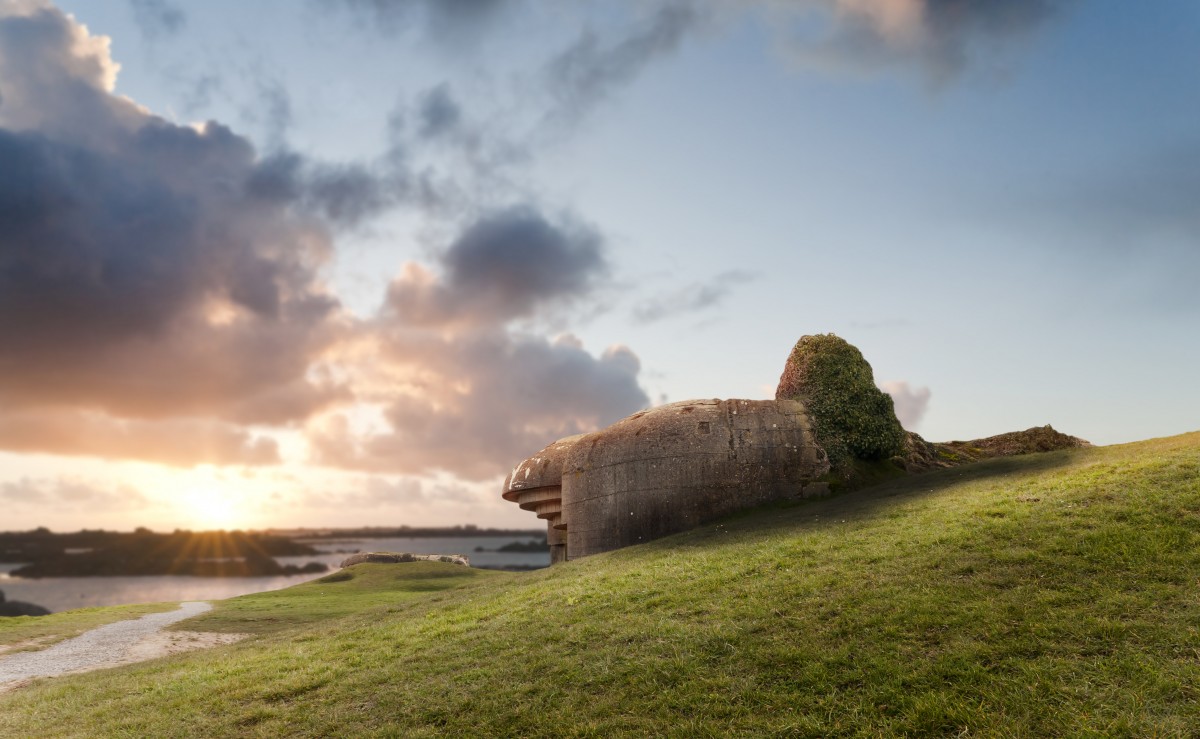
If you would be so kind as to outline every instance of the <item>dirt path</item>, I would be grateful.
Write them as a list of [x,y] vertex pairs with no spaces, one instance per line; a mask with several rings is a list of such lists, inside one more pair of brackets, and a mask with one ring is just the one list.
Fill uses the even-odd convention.
[[33,678],[89,671],[147,660],[174,653],[235,642],[246,635],[191,632],[163,632],[166,626],[210,610],[213,606],[204,602],[185,602],[174,612],[150,614],[137,619],[122,621],[99,627],[40,651],[22,652],[0,657],[0,692],[15,688]]

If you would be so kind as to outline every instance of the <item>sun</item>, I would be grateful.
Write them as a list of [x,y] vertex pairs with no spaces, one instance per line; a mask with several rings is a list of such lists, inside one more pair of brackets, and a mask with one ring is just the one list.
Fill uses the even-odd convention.
[[242,520],[242,513],[237,502],[229,493],[211,488],[194,488],[186,491],[182,497],[182,507],[189,520],[188,528],[195,530],[226,529],[239,528]]

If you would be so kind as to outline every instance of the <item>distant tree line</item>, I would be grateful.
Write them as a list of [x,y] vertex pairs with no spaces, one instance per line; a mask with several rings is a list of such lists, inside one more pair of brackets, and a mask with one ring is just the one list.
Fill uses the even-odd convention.
[[32,531],[0,533],[0,562],[25,564],[9,574],[18,577],[155,575],[185,575],[234,577],[286,575],[325,571],[327,566],[316,561],[300,567],[279,564],[274,557],[315,555],[320,553],[311,546],[285,537],[243,531],[191,532],[182,529],[163,535],[141,527],[131,533],[90,530],[58,534],[41,527]]

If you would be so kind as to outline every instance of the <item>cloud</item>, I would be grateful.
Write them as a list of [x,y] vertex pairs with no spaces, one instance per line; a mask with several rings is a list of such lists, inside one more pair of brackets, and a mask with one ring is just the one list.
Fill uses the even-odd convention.
[[278,423],[302,419],[347,394],[313,367],[342,330],[338,304],[317,277],[333,250],[327,221],[299,207],[309,196],[307,189],[267,197],[253,187],[267,167],[249,142],[216,122],[194,127],[175,125],[112,93],[118,68],[108,55],[108,38],[92,36],[70,17],[42,2],[0,5],[0,201],[0,399],[9,414],[41,406],[72,407],[132,419],[205,416],[249,423]]
[[[318,277],[333,253],[333,234],[398,205],[423,202],[430,189],[410,177],[402,141],[368,164],[328,164],[304,157],[281,144],[288,106],[264,99],[267,118],[280,119],[278,148],[263,158],[249,141],[219,123],[179,127],[112,93],[118,67],[109,56],[107,43],[46,3],[29,3],[0,17],[0,215],[0,449],[109,458],[136,458],[173,465],[278,463],[276,442],[245,427],[307,422],[315,459],[330,465],[392,472],[446,470],[478,478],[498,474],[517,457],[561,435],[594,428],[646,405],[636,354],[619,345],[594,356],[573,339],[549,340],[528,328],[593,299],[610,272],[601,234],[566,213],[552,218],[530,204],[488,210],[465,226],[428,268],[410,263],[391,285],[381,315],[363,322],[345,314]],[[468,143],[478,127],[467,120],[448,87],[432,88],[419,99],[417,121],[424,136]],[[354,433],[330,410],[356,396],[383,408],[386,428]]]
[[294,114],[290,95],[286,87],[278,80],[261,74],[255,82],[256,95],[250,104],[244,107],[243,114],[246,120],[261,125],[268,150],[284,148],[288,131],[294,123]]
[[151,41],[178,33],[187,23],[186,13],[177,5],[167,0],[130,0],[135,21],[144,36]]
[[409,477],[391,478],[370,475],[362,478],[361,483],[351,489],[334,492],[324,491],[306,491],[296,499],[296,504],[302,507],[333,509],[375,509],[402,506],[408,508],[414,505],[434,505],[448,503],[467,505],[478,503],[480,498],[464,485],[451,483],[437,483],[429,484],[419,479]]
[[673,292],[644,300],[635,305],[633,311],[633,318],[640,323],[646,324],[681,315],[685,315],[716,306],[725,300],[736,286],[754,281],[758,277],[753,273],[740,270],[730,270],[719,274],[707,282],[690,284]]
[[247,194],[261,201],[281,208],[292,207],[318,216],[325,222],[339,228],[352,228],[406,201],[412,187],[406,172],[382,160],[373,164],[351,163],[332,164],[313,160],[283,148],[260,160],[246,182]]
[[[913,63],[920,64],[935,82],[942,82],[961,73],[976,55],[990,54],[1028,35],[1073,5],[1076,0],[1008,0],[999,3],[988,0],[811,0],[805,3],[766,2],[762,4],[786,21],[776,24],[784,50],[800,62],[864,68],[877,68]],[[810,18],[813,9],[823,12],[825,23],[813,25]]]
[[496,325],[518,318],[531,318],[541,309],[567,306],[589,295],[610,271],[599,233],[570,219],[553,224],[534,207],[525,204],[486,214],[465,229],[438,259],[444,275],[438,278],[422,266],[410,263],[389,287],[386,310],[394,320],[411,326]]
[[544,143],[520,131],[520,127],[504,113],[494,110],[482,113],[466,108],[446,81],[419,92],[412,100],[401,99],[388,118],[389,148],[380,160],[401,176],[395,180],[406,187],[407,202],[417,207],[423,216],[448,216],[458,219],[469,217],[484,204],[495,204],[521,199],[525,190],[516,183],[521,173],[520,166],[529,164]]
[[308,437],[317,461],[330,466],[385,472],[420,474],[442,471],[475,480],[499,476],[515,462],[557,438],[599,428],[648,405],[648,398],[637,382],[640,362],[630,349],[617,345],[595,357],[572,341],[553,341],[496,330],[472,332],[446,337],[430,332],[400,328],[385,340],[383,361],[395,380],[394,391],[383,400],[387,430],[355,434],[344,417],[336,416],[310,428]]
[[7,507],[43,509],[48,506],[73,509],[84,508],[91,512],[104,511],[129,511],[140,510],[150,507],[151,503],[141,492],[129,486],[123,485],[113,489],[104,489],[87,482],[71,478],[43,479],[22,478],[14,481],[0,483],[0,501]]
[[417,112],[419,123],[418,136],[426,139],[439,137],[457,130],[462,122],[463,113],[459,105],[450,92],[449,87],[445,82],[424,92],[420,98]]
[[594,297],[608,269],[599,234],[569,221],[553,223],[529,205],[483,216],[459,235],[440,256],[441,274],[409,263],[389,288],[387,305],[371,327],[367,340],[374,377],[358,378],[358,396],[381,407],[385,430],[355,431],[345,417],[336,414],[308,427],[308,436],[316,461],[327,465],[380,472],[423,474],[439,470],[475,480],[495,477],[521,457],[560,437],[598,428],[648,405],[648,397],[639,384],[640,361],[628,347],[614,346],[595,356],[569,334],[552,340],[513,327]]
[[217,422],[177,419],[157,421],[123,420],[91,412],[42,410],[34,412],[0,413],[0,449],[16,452],[95,457],[109,459],[133,459],[185,467],[200,464],[229,465],[270,465],[280,463],[276,442],[268,437],[256,437],[237,427]]
[[686,36],[698,23],[702,16],[693,3],[672,2],[663,5],[634,30],[615,41],[607,42],[591,28],[584,29],[575,42],[549,60],[544,67],[547,87],[556,103],[547,118],[576,120],[619,88],[628,85],[651,62],[675,51]]
[[892,397],[897,418],[902,426],[907,430],[915,430],[919,425],[926,411],[932,394],[928,388],[911,388],[907,381],[888,381],[880,384],[880,388]]
[[460,49],[479,39],[502,15],[505,10],[522,4],[516,0],[314,0],[314,4],[322,9],[339,8],[347,10],[361,21],[390,32],[414,28],[421,29],[426,36],[441,43],[451,44]]

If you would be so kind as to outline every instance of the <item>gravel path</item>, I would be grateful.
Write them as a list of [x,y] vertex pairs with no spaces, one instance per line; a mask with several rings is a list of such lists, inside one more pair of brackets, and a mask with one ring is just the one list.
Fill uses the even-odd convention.
[[205,602],[184,602],[176,612],[149,614],[138,619],[122,621],[99,627],[40,651],[18,653],[0,657],[0,690],[9,684],[37,677],[54,676],[72,672],[80,672],[134,662],[149,658],[147,644],[157,641],[161,630],[166,626],[210,610],[212,606]]

